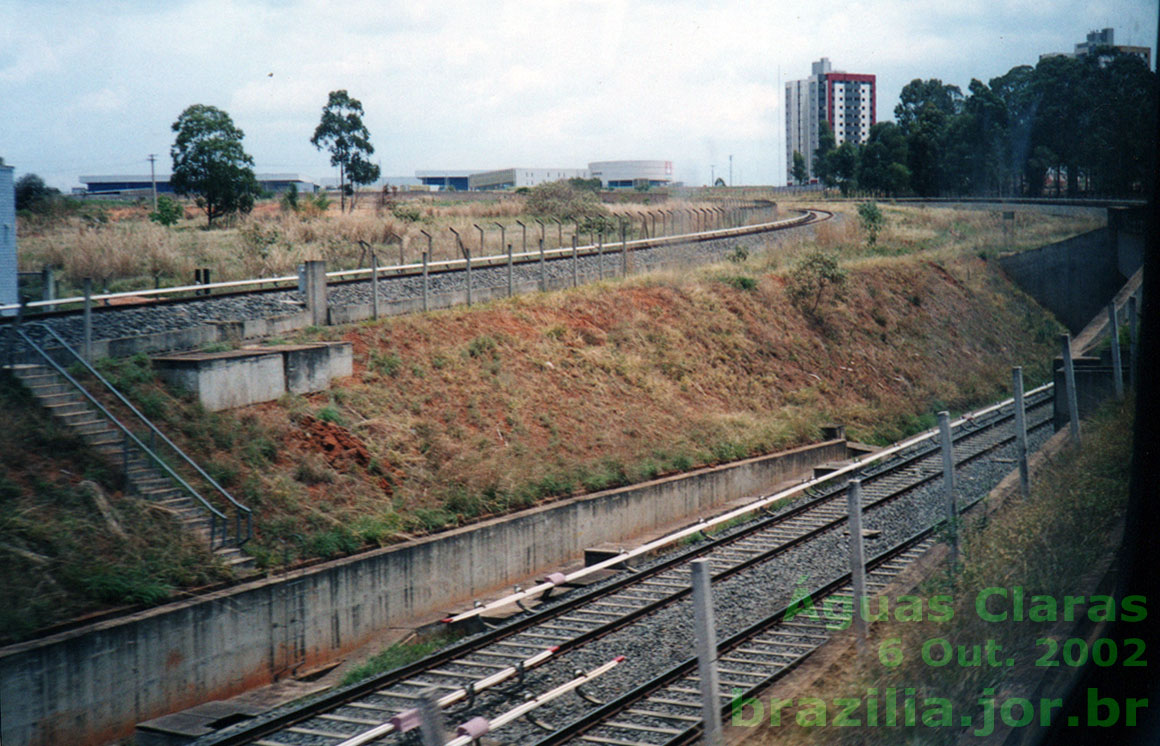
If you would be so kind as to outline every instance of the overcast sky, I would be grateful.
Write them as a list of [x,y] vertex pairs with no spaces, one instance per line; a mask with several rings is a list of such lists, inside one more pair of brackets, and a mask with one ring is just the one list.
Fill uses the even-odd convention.
[[159,173],[169,173],[173,121],[191,103],[223,107],[243,131],[258,172],[296,172],[315,179],[335,175],[326,156],[308,143],[330,90],[344,88],[362,102],[383,175],[413,175],[416,169],[489,169],[515,166],[584,168],[591,160],[662,159],[674,161],[677,178],[691,184],[709,183],[711,170],[727,179],[731,153],[735,184],[784,183],[784,81],[808,77],[811,61],[827,55],[836,70],[878,75],[878,120],[891,120],[901,87],[914,78],[938,78],[965,88],[973,76],[986,81],[1018,64],[1034,64],[1042,52],[1069,51],[1092,29],[1114,26],[1117,44],[1156,46],[1157,0],[849,0],[845,2],[641,0],[373,0],[252,2],[209,0],[67,2],[0,0],[0,156],[20,174],[31,170],[66,191],[87,174],[148,173],[147,154],[157,153]]

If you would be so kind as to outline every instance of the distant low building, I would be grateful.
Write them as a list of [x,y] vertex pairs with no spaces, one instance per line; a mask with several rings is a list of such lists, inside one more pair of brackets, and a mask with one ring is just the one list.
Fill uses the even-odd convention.
[[[1138,56],[1150,69],[1151,63],[1151,51],[1149,47],[1141,46],[1115,45],[1114,40],[1114,28],[1105,28],[1100,30],[1094,30],[1088,33],[1084,42],[1076,43],[1073,53],[1047,53],[1040,55],[1040,59],[1058,56],[1081,58],[1100,53],[1097,50],[1111,48],[1117,53]],[[1107,55],[1100,55],[1099,61],[1102,67],[1110,59]]]
[[[8,305],[18,303],[18,270],[14,182],[13,175],[13,167],[5,165],[0,157],[0,305]],[[0,312],[0,315],[14,315],[14,311]]]
[[414,175],[425,185],[445,190],[465,191],[469,189],[469,179],[472,174],[480,172],[476,170],[417,170]]
[[[153,179],[148,175],[92,175],[79,177],[79,181],[86,186],[80,194],[99,195],[116,195],[135,196],[153,192]],[[298,189],[299,193],[314,193],[318,188],[313,180],[297,174],[280,173],[255,174],[261,188],[265,191],[279,193],[286,191],[293,185]],[[156,186],[158,194],[173,194],[174,190],[170,182],[170,175],[156,176]]]
[[484,191],[533,187],[540,184],[575,178],[588,178],[588,169],[548,168],[529,168],[519,167],[470,174],[468,179],[469,189]]
[[612,189],[667,186],[673,184],[673,162],[665,160],[619,160],[594,162],[588,163],[588,171],[592,178],[600,178],[602,188]]

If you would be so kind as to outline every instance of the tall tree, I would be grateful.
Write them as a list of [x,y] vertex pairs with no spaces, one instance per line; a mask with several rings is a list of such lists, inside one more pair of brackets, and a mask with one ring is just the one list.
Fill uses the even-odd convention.
[[792,158],[792,175],[797,184],[801,185],[805,183],[808,177],[808,170],[805,158],[800,151],[794,150]]
[[831,178],[831,174],[829,170],[832,165],[830,154],[838,147],[829,122],[823,120],[819,124],[819,145],[813,155],[813,173],[824,185],[831,186],[836,184]]
[[910,175],[907,164],[907,141],[900,128],[894,122],[880,122],[872,126],[866,143],[862,146],[858,166],[857,180],[859,187],[880,194],[891,195],[906,191],[909,187]]
[[236,127],[227,113],[215,107],[197,104],[187,108],[171,127],[177,135],[170,152],[173,162],[172,186],[178,194],[193,196],[197,205],[206,212],[208,226],[212,227],[214,219],[237,212],[248,213],[261,190],[252,170],[253,160],[242,147],[243,131]]
[[[375,151],[370,142],[370,134],[363,122],[364,111],[360,101],[349,96],[346,90],[330,91],[327,104],[323,107],[321,119],[310,141],[319,150],[325,149],[331,153],[331,164],[340,168],[340,178],[341,210],[346,210],[347,180],[356,185],[365,185],[373,182],[380,177],[380,168],[367,159]],[[352,196],[351,205],[353,210],[354,201]]]

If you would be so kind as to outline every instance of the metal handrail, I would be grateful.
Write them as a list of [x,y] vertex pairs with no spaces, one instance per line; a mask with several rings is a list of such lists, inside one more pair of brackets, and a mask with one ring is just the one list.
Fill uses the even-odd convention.
[[[204,507],[211,513],[211,545],[215,545],[217,534],[217,520],[221,518],[223,545],[228,539],[229,520],[227,516],[212,505],[194,488],[130,430],[34,340],[24,331],[28,327],[35,327],[46,332],[142,422],[149,430],[192,468],[235,508],[234,540],[237,546],[241,546],[252,537],[252,511],[234,498],[147,418],[119,391],[50,327],[40,322],[32,322],[9,328],[57,372],[61,375],[129,438],[137,447]],[[245,515],[245,536],[242,535],[242,519]]]

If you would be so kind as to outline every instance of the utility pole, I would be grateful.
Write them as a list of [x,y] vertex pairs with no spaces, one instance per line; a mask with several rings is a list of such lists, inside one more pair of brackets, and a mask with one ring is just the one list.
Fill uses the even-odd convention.
[[151,165],[151,180],[152,188],[153,210],[156,213],[158,209],[157,199],[157,190],[155,172],[155,162],[156,158],[155,154],[149,154],[148,159]]
[[732,187],[733,185],[733,156],[731,153],[729,156],[729,186]]
[[711,177],[710,186],[715,186],[715,164],[711,164]]

